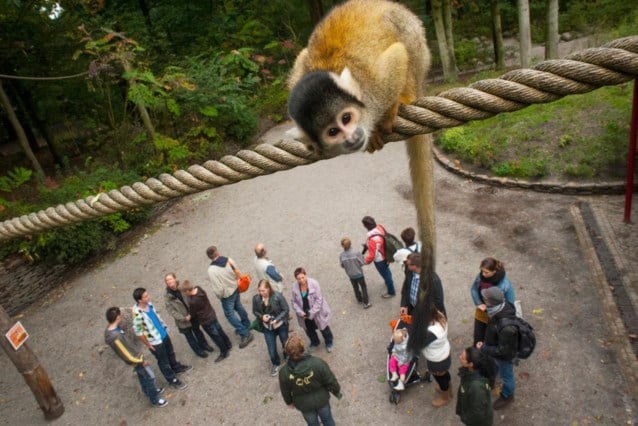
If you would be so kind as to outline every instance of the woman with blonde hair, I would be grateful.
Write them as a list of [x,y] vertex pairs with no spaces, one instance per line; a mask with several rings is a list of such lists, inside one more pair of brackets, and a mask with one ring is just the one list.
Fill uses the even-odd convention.
[[271,371],[271,376],[276,376],[281,364],[281,361],[277,349],[277,337],[279,337],[283,348],[288,338],[288,326],[289,306],[284,296],[279,292],[274,290],[270,282],[265,279],[261,279],[258,284],[258,294],[253,296],[252,305],[253,314],[261,324],[269,355],[272,364]]

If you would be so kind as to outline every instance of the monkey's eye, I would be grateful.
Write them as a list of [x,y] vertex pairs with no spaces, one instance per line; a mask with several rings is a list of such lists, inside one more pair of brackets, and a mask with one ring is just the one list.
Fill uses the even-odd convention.
[[339,132],[340,131],[339,128],[335,127],[328,129],[328,136],[332,137],[336,136]]
[[352,118],[350,113],[344,113],[342,116],[342,122],[345,126],[346,125],[350,122]]

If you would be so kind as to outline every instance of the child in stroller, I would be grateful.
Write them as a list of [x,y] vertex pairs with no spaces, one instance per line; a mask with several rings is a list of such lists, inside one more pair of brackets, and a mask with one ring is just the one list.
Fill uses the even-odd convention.
[[390,402],[397,404],[400,399],[400,393],[405,387],[425,380],[430,381],[428,373],[423,379],[418,372],[418,357],[407,351],[407,344],[409,336],[409,326],[411,322],[411,317],[407,315],[402,315],[401,319],[391,321],[393,332],[392,338],[387,348],[386,379],[391,387]]

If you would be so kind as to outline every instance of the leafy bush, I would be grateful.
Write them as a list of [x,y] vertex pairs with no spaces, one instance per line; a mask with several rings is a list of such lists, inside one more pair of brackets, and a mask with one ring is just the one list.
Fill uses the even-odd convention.
[[[32,236],[12,240],[0,248],[0,259],[12,254],[20,254],[30,260],[69,264],[77,263],[89,257],[114,247],[117,235],[146,220],[150,214],[150,207],[143,206],[128,211],[115,213],[80,223],[54,229]],[[38,186],[40,202],[36,205],[28,205],[18,202],[10,203],[5,211],[0,210],[0,219],[2,220],[82,198],[115,189],[143,179],[133,172],[125,172],[115,169],[100,168],[92,172],[80,172],[62,179],[60,189],[50,189],[43,186]]]

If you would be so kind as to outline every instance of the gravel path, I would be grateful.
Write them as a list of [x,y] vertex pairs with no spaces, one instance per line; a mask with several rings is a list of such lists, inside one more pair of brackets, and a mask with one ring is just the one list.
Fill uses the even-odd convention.
[[[205,247],[214,244],[236,261],[240,269],[252,272],[253,244],[264,241],[272,259],[290,282],[293,269],[301,265],[320,282],[334,313],[331,325],[335,336],[335,350],[329,354],[322,349],[317,351],[333,368],[343,388],[344,399],[331,401],[336,422],[346,425],[425,424],[457,425],[453,404],[436,410],[430,406],[435,386],[423,383],[407,389],[399,406],[388,403],[389,388],[383,381],[386,346],[390,335],[389,321],[398,314],[399,299],[382,300],[383,284],[373,267],[366,269],[372,308],[363,311],[355,302],[350,285],[338,263],[340,237],[349,236],[357,246],[366,240],[360,218],[369,213],[395,234],[415,222],[403,143],[392,143],[377,155],[357,154],[318,163],[185,197],[161,215],[141,238],[112,258],[69,282],[48,297],[45,302],[24,312],[19,318],[31,334],[29,343],[50,375],[67,411],[54,425],[181,424],[187,425],[234,424],[302,424],[301,415],[283,404],[276,379],[270,377],[266,346],[260,335],[245,350],[234,347],[230,357],[221,363],[195,358],[173,326],[172,335],[179,359],[196,367],[184,376],[189,389],[168,393],[169,406],[161,410],[149,407],[132,373],[103,343],[104,311],[109,306],[132,306],[132,289],[146,286],[157,306],[163,309],[164,274],[173,270],[181,280],[188,279],[207,288]],[[466,181],[436,166],[437,270],[444,284],[453,350],[453,385],[456,392],[459,350],[471,343],[473,311],[468,289],[483,257],[492,255],[503,260],[527,318],[537,330],[538,344],[534,355],[515,369],[517,384],[516,402],[495,416],[495,424],[512,425],[631,424],[636,415],[635,395],[628,394],[594,285],[569,213],[575,197],[499,189]],[[31,393],[4,354],[0,353],[0,424],[45,424]],[[395,281],[400,287],[402,272],[392,265]],[[247,307],[254,288],[241,298]],[[227,332],[233,330],[222,317],[221,322]],[[215,303],[220,318],[221,306]]]

